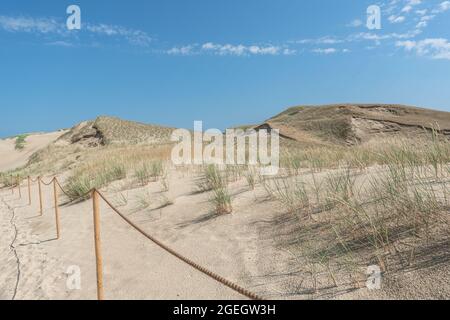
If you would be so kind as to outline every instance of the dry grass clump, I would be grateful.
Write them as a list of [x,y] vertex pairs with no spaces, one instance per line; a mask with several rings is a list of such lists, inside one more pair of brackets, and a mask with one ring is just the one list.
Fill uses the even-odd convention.
[[4,188],[15,186],[17,182],[17,180],[13,174],[9,173],[1,173],[0,176],[0,186],[2,186]]
[[247,171],[244,174],[247,183],[251,190],[254,190],[256,186],[258,179],[258,175],[256,171],[258,169],[251,167],[249,167]]
[[26,168],[26,172],[33,175],[42,174],[54,174],[61,171],[72,169],[72,172],[66,184],[66,188],[72,199],[75,199],[84,194],[93,188],[103,188],[112,182],[126,178],[130,170],[134,170],[138,180],[142,185],[148,178],[148,180],[162,176],[164,170],[163,161],[170,158],[171,146],[167,145],[151,146],[125,146],[117,145],[95,148],[95,149],[70,146],[51,145],[33,155]]
[[99,132],[101,133],[103,141],[101,142],[104,144],[117,143],[124,142],[128,144],[135,144],[144,142],[151,143],[165,143],[170,142],[170,139],[173,129],[165,127],[140,123],[136,122],[123,120],[118,118],[102,116],[96,119],[92,126]]
[[97,164],[75,170],[66,182],[65,189],[70,198],[74,200],[81,198],[83,199],[87,199],[91,196],[88,192],[94,188],[99,189],[106,186],[112,182],[126,178],[127,172],[124,164],[114,159],[96,163]]
[[[296,214],[301,226],[298,231],[296,244],[297,256],[301,257],[305,272],[313,276],[313,283],[317,284],[316,277],[326,276],[336,285],[340,278],[335,275],[345,270],[347,276],[351,277],[357,287],[363,283],[358,280],[366,271],[368,266],[376,264],[385,272],[392,272],[419,265],[425,258],[430,264],[437,260],[432,255],[443,256],[442,252],[426,249],[434,243],[449,243],[449,223],[448,210],[450,206],[449,198],[450,176],[450,143],[433,133],[428,142],[418,141],[411,143],[401,140],[382,145],[372,145],[370,149],[357,148],[358,152],[354,154],[340,151],[335,155],[331,155],[329,148],[323,154],[313,151],[321,160],[310,159],[311,153],[291,159],[284,176],[263,180],[263,185],[270,197],[277,200],[288,212]],[[332,165],[332,170],[324,170],[328,165]],[[378,164],[373,168],[369,164]]]
[[309,194],[306,188],[306,184],[303,178],[299,176],[295,176],[291,177],[284,178],[264,179],[263,184],[266,190],[270,196],[274,199],[278,200],[288,211],[288,212],[298,214],[304,209],[308,208],[310,204]]
[[155,160],[150,162],[144,162],[138,165],[134,170],[134,176],[142,186],[148,185],[147,184],[152,181],[157,181],[159,178],[164,176],[164,168],[163,164],[161,160]]
[[218,166],[214,165],[208,165],[203,168],[202,174],[200,178],[197,182],[197,187],[199,192],[203,192],[212,191],[212,196],[210,197],[210,201],[213,205],[217,214],[228,214],[232,213],[232,205],[231,196],[229,192],[228,186],[229,176],[229,170],[221,171]]
[[326,169],[334,169],[346,166],[356,169],[363,170],[372,165],[385,165],[393,163],[399,163],[407,165],[423,166],[432,165],[437,171],[444,164],[450,162],[450,142],[436,131],[431,131],[425,138],[415,139],[401,136],[375,140],[365,144],[347,147],[343,146],[311,147],[304,149],[297,149],[291,148],[284,151],[281,155],[281,164],[289,174],[299,174],[301,170],[314,168],[317,172]]

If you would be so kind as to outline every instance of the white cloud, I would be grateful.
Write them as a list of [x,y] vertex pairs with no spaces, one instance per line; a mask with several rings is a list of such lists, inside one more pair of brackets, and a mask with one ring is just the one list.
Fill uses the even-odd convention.
[[408,13],[414,8],[410,5],[406,5],[401,11],[405,13]]
[[268,45],[264,46],[260,45],[246,45],[240,44],[236,45],[230,44],[219,44],[211,42],[207,42],[201,45],[195,44],[179,47],[174,47],[166,51],[166,53],[174,55],[183,55],[206,54],[210,54],[222,56],[240,56],[273,55],[271,56],[280,55],[293,55],[297,53],[297,50],[282,46],[278,46]]
[[414,51],[417,55],[422,56],[428,56],[434,59],[443,59],[450,60],[450,43],[447,39],[441,38],[431,38],[418,41],[398,41],[396,44],[397,47],[402,47],[408,51]]
[[412,6],[416,6],[421,4],[422,2],[422,0],[408,0],[407,3],[407,5]]
[[203,51],[208,52],[219,55],[233,55],[237,56],[252,55],[266,55],[293,54],[293,51],[279,46],[271,46],[273,45],[266,46],[252,45],[248,46],[240,44],[241,45],[223,44],[217,44],[209,42],[202,45],[201,48]]
[[152,42],[152,38],[144,32],[140,30],[135,30],[127,28],[121,26],[102,24],[87,24],[86,28],[89,32],[101,35],[104,35],[112,37],[122,37],[126,39],[131,43],[137,45],[144,46],[148,46]]
[[46,44],[52,46],[67,47],[74,47],[74,44],[70,42],[64,41],[53,41],[55,42],[50,42]]
[[283,50],[283,55],[295,55],[297,52],[297,50],[293,49],[286,48],[284,49]]
[[448,10],[450,10],[450,1],[445,1],[441,3],[440,4],[438,8],[439,11],[440,9],[440,12],[444,12]]
[[15,32],[38,33],[44,34],[55,33],[62,33],[64,30],[64,25],[59,23],[55,19],[49,18],[38,18],[24,17],[22,16],[18,17],[0,16],[0,27],[5,30],[9,32]]
[[176,47],[172,48],[166,52],[169,54],[172,55],[190,55],[194,54],[194,46],[192,45],[187,45],[189,46]]
[[421,16],[426,15],[428,11],[427,9],[423,9],[421,10],[416,10],[416,13]]
[[336,53],[339,51],[335,48],[317,48],[312,50],[312,52],[316,53],[323,54],[327,55]]
[[416,37],[417,35],[421,33],[421,31],[419,30],[414,30],[409,32],[403,33],[390,33],[382,34],[366,32],[362,32],[357,34],[351,35],[348,39],[349,41],[362,40],[369,40],[377,42],[379,42],[383,40],[398,39],[407,39]]
[[406,18],[403,16],[398,16],[392,15],[388,17],[389,22],[395,24],[404,22]]
[[[67,30],[66,24],[54,18],[36,18],[20,16],[16,17],[0,15],[0,28],[8,32],[17,32],[38,34],[45,35],[52,35],[68,37],[74,34],[79,35],[80,33],[87,32],[101,36],[122,38],[135,45],[144,46],[148,46],[152,40],[145,32],[138,30],[131,29],[120,26],[103,24],[82,24],[82,28],[80,32],[75,32]],[[60,39],[53,41],[56,43],[62,39]]]
[[340,39],[332,36],[326,36],[318,38],[314,39],[303,39],[294,41],[290,41],[291,43],[302,44],[314,44],[318,45],[323,44],[328,44],[328,45],[344,43],[345,41],[344,39]]
[[418,24],[417,23],[416,28],[420,29],[423,28],[427,27],[429,22],[435,18],[435,15],[425,15],[421,17]]
[[354,19],[356,20],[351,21],[347,26],[356,28],[362,26],[363,24],[362,20],[358,19]]

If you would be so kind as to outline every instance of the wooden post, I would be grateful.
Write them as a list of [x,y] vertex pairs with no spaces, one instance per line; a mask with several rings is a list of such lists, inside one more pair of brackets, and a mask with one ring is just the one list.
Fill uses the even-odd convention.
[[28,191],[29,205],[33,204],[32,203],[31,194],[31,179],[29,175],[28,177]]
[[38,180],[39,197],[40,205],[40,216],[44,215],[43,214],[43,207],[42,190],[41,182],[41,178],[39,175]]
[[97,296],[98,300],[104,300],[103,289],[103,273],[102,260],[101,249],[100,226],[100,213],[99,200],[99,196],[96,190],[92,190],[93,206],[94,230],[95,249],[96,259],[97,283]]
[[58,194],[57,187],[56,178],[53,179],[54,195],[54,199],[55,213],[56,229],[57,235],[57,239],[60,239],[60,224],[59,217],[58,198]]
[[20,199],[22,198],[21,187],[21,183],[20,178],[18,175],[16,179],[19,192],[19,197]]
[[14,180],[12,174],[11,176],[11,186],[12,194],[14,194]]

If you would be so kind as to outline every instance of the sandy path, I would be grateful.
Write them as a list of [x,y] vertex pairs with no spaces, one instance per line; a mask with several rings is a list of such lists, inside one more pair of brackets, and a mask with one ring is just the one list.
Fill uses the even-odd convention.
[[20,272],[20,266],[17,259],[14,245],[16,238],[16,229],[14,223],[15,214],[13,208],[12,210],[2,198],[0,205],[0,228],[2,235],[2,240],[0,243],[0,281],[2,285],[0,288],[0,300],[14,299],[16,292],[16,288]]

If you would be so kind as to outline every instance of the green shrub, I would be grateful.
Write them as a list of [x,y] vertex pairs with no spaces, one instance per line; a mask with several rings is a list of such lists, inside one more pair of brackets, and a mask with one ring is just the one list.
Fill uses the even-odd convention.
[[27,139],[28,135],[24,134],[16,137],[15,144],[15,149],[18,150],[23,150],[25,147],[26,141],[26,137]]

